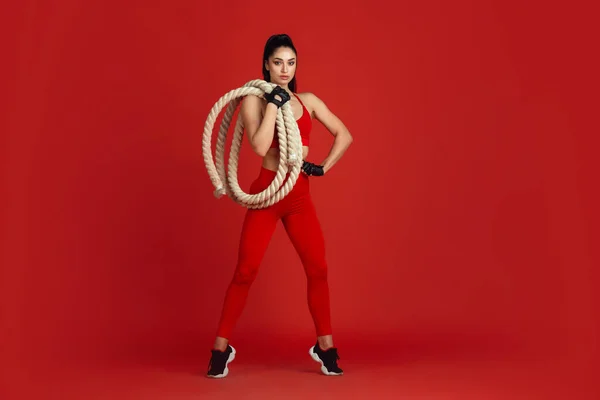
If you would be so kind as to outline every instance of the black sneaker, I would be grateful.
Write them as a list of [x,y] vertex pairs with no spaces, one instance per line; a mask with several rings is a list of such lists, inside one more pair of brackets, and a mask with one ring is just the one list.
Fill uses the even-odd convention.
[[212,355],[209,364],[209,369],[206,376],[213,378],[223,378],[227,376],[229,371],[228,366],[229,363],[234,360],[236,353],[235,349],[232,346],[228,345],[225,351],[216,350],[214,349],[211,351]]
[[309,353],[312,358],[317,362],[321,363],[321,371],[326,375],[342,375],[343,371],[337,364],[337,360],[340,358],[337,352],[337,348],[331,348],[325,351],[320,348],[317,342],[314,346],[309,349]]

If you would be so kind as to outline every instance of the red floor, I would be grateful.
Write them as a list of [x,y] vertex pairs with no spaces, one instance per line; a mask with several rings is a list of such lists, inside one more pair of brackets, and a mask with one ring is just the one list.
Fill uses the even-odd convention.
[[401,350],[398,346],[385,353],[383,347],[347,346],[340,350],[340,365],[347,371],[342,377],[328,377],[320,374],[317,364],[306,355],[308,346],[295,342],[285,346],[286,352],[260,357],[261,347],[244,342],[237,345],[238,356],[231,366],[230,375],[224,379],[216,380],[203,377],[208,362],[207,353],[198,351],[177,360],[158,360],[139,362],[126,362],[74,368],[59,367],[32,369],[26,381],[12,382],[13,390],[6,399],[151,399],[332,399],[336,398],[379,399],[555,399],[592,400],[600,398],[588,378],[594,374],[562,361],[528,357],[509,352],[472,351],[450,347],[428,351],[424,348]]

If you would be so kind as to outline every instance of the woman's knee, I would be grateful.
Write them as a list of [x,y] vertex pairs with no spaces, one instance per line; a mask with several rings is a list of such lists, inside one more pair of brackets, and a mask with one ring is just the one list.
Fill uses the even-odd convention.
[[326,262],[322,261],[316,262],[307,262],[305,265],[305,269],[308,280],[327,280],[328,274],[328,270]]
[[258,272],[259,265],[255,264],[245,264],[238,266],[235,272],[233,279],[233,283],[240,285],[248,285],[252,284],[256,277]]

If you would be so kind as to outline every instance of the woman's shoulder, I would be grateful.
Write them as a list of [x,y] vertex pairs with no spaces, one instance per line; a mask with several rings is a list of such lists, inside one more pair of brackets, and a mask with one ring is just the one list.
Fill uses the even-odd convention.
[[313,92],[303,92],[301,93],[296,93],[296,94],[304,104],[307,108],[313,109],[318,106],[318,104],[322,102],[317,95]]
[[305,101],[311,101],[318,97],[312,92],[303,92],[301,93],[295,93],[301,100]]
[[240,107],[241,112],[245,114],[252,115],[264,115],[264,110],[266,106],[266,102],[264,98],[257,96],[253,94],[249,94],[249,95],[242,97]]
[[312,113],[316,110],[323,108],[326,104],[313,92],[304,92],[302,93],[296,93],[296,94],[304,104]]

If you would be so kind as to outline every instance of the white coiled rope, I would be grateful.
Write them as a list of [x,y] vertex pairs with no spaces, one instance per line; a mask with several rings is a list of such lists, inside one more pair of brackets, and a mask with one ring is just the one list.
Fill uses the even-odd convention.
[[[291,190],[295,184],[301,169],[302,161],[302,145],[299,129],[288,100],[277,112],[276,121],[276,126],[279,142],[280,160],[276,175],[270,185],[260,193],[254,194],[249,194],[242,191],[239,185],[237,172],[240,148],[242,143],[244,128],[241,116],[237,118],[234,134],[229,156],[228,173],[225,169],[225,144],[232,117],[242,98],[248,95],[260,96],[266,93],[270,93],[276,85],[262,80],[251,80],[243,86],[229,92],[223,96],[215,103],[210,112],[205,123],[202,145],[203,157],[208,174],[212,183],[215,188],[214,195],[219,198],[226,194],[237,203],[245,207],[253,209],[264,208],[272,205],[283,199]],[[220,127],[216,145],[215,162],[212,155],[212,134],[215,122],[220,112],[229,103]],[[289,171],[289,176],[284,185],[282,184]]]

